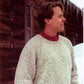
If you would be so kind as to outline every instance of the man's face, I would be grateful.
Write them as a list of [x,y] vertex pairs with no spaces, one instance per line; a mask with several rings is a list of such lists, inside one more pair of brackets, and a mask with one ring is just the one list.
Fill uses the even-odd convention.
[[64,23],[66,20],[63,15],[63,13],[60,7],[56,6],[58,7],[54,7],[53,10],[54,13],[51,19],[49,19],[49,25],[52,29],[52,30],[56,32],[60,32],[64,31]]

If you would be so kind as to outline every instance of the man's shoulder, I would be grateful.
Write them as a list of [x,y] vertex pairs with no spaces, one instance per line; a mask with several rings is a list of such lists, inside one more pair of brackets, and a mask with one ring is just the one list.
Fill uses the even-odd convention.
[[35,35],[35,37],[34,35],[31,39],[30,38],[24,46],[23,49],[26,50],[31,49],[35,49],[38,43],[37,44],[37,39],[39,39],[39,35]]
[[67,37],[60,35],[60,40],[62,40],[62,41],[71,45],[73,44],[71,42]]
[[40,35],[38,34],[32,37],[32,38],[27,41],[26,45],[30,45],[28,44],[32,45],[34,44],[34,45],[39,41],[40,37]]
[[40,35],[38,34],[34,36],[27,42],[33,42],[31,41],[36,42],[40,39]]

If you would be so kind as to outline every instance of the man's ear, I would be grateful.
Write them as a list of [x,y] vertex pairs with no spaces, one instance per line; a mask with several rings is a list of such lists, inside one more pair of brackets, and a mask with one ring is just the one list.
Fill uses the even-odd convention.
[[44,20],[46,24],[50,24],[50,19],[47,18],[45,19]]

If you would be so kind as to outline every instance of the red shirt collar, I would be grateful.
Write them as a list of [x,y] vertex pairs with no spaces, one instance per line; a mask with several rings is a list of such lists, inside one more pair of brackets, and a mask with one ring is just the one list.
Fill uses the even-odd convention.
[[52,41],[56,41],[59,40],[59,33],[57,36],[53,36],[53,37],[46,34],[42,31],[40,34],[40,35],[48,40]]

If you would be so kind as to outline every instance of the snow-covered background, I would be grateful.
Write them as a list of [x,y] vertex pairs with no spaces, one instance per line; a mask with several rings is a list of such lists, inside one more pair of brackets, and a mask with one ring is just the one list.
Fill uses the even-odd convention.
[[74,46],[74,50],[75,60],[77,67],[78,74],[79,76],[79,84],[84,84],[84,43],[80,43],[80,44]]
[[81,9],[84,8],[84,0],[70,0],[71,2]]
[[[74,46],[74,50],[75,60],[77,66],[79,78],[79,84],[84,84],[84,43],[82,43],[79,44]],[[84,42],[84,0],[70,0],[71,2],[83,11],[83,42]]]

